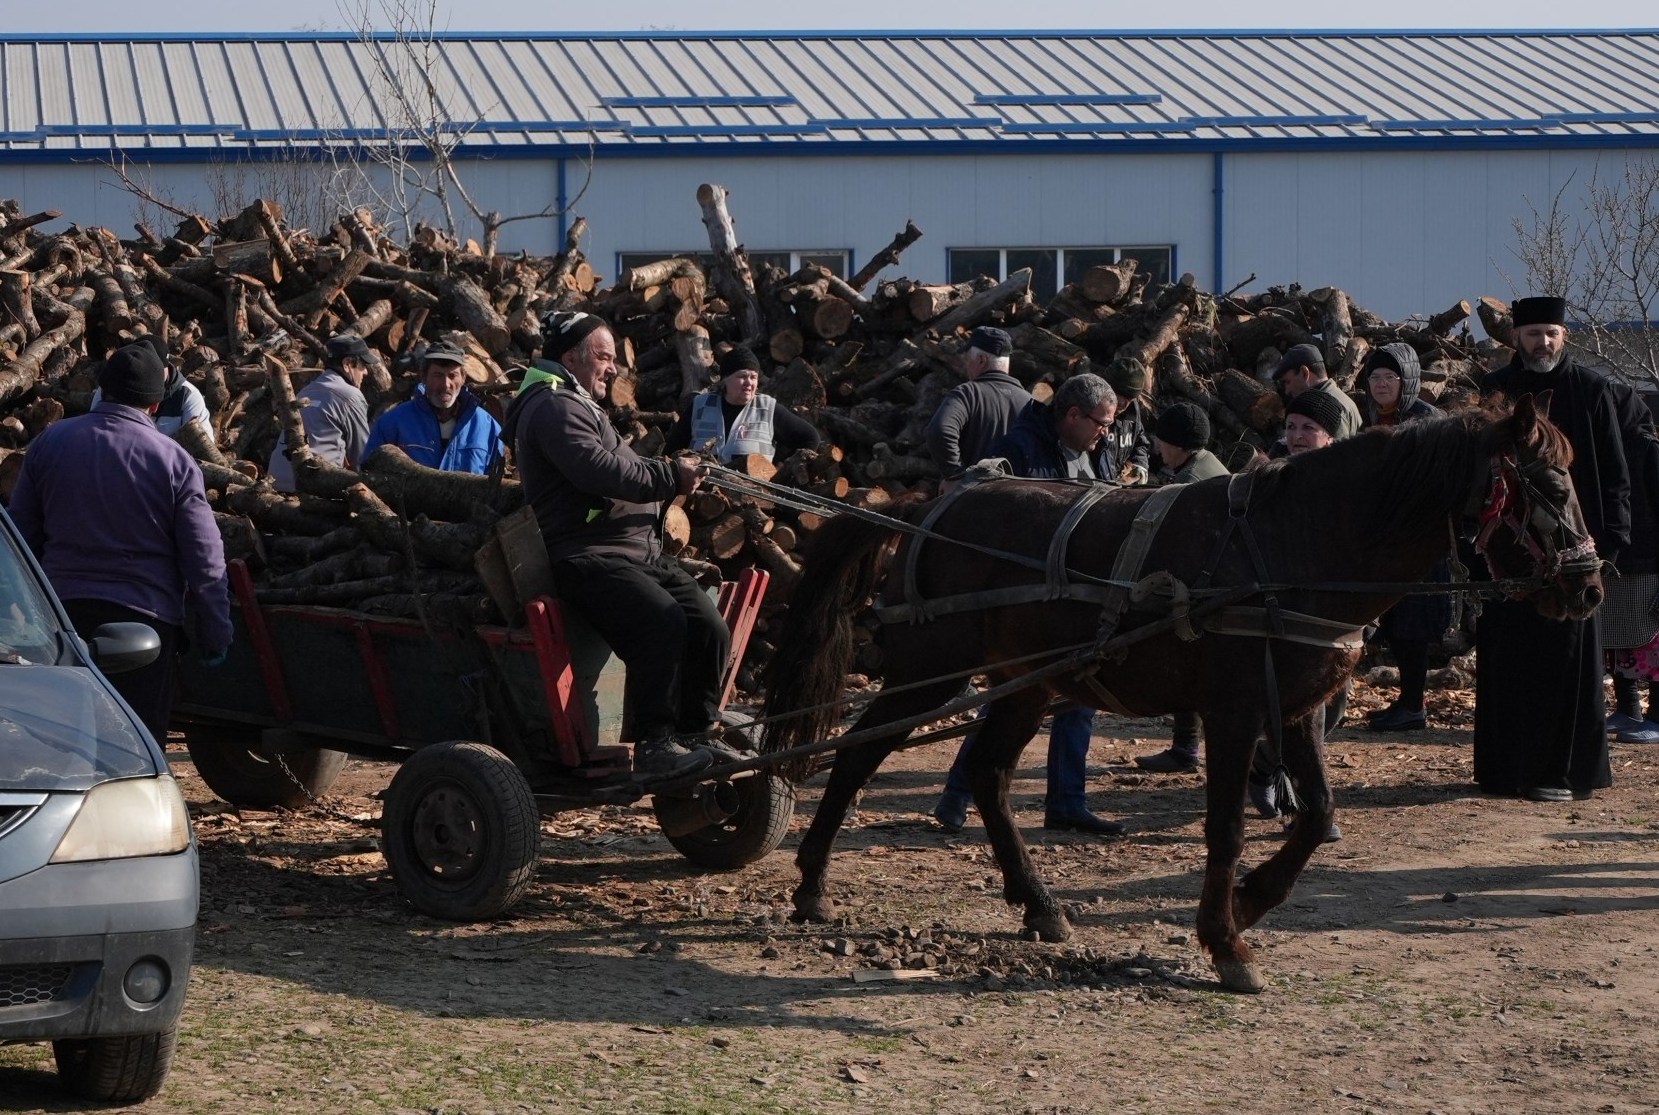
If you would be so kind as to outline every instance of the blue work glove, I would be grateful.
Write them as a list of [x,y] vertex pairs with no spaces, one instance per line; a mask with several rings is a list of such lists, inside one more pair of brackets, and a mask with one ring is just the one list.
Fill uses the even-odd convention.
[[206,668],[215,668],[223,666],[229,658],[229,646],[215,651],[211,651],[204,648],[199,654],[199,664]]

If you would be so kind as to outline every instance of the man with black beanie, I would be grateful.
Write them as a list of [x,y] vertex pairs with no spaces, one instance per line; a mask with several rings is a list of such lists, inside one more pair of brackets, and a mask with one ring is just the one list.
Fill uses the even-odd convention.
[[161,637],[162,653],[153,664],[109,679],[159,742],[165,740],[173,695],[176,652],[183,648],[188,620],[204,665],[221,665],[233,639],[222,541],[206,496],[200,468],[184,448],[156,429],[153,419],[165,395],[166,368],[149,344],[135,343],[113,352],[98,372],[101,397],[88,414],[55,422],[31,443],[9,508],[12,519],[42,565],[81,637],[90,639],[98,627],[111,622],[142,622]]
[[[1592,798],[1594,789],[1612,785],[1606,738],[1599,619],[1557,620],[1544,618],[1528,603],[1497,598],[1485,605],[1477,629],[1477,679],[1474,740],[1474,778],[1483,790],[1548,803]],[[1604,377],[1579,366],[1566,351],[1565,301],[1554,296],[1520,298],[1511,309],[1515,358],[1480,382],[1483,395],[1500,394],[1511,400],[1550,391],[1548,415],[1572,445],[1571,477],[1586,526],[1601,558],[1614,563],[1630,542],[1632,481],[1624,450],[1618,401]]]
[[729,632],[716,607],[695,581],[663,553],[660,534],[663,503],[678,494],[690,494],[697,484],[698,466],[692,458],[642,459],[617,434],[602,403],[617,372],[615,339],[607,324],[594,314],[558,311],[542,320],[543,354],[529,370],[507,411],[503,437],[512,448],[527,500],[535,512],[551,560],[557,594],[598,632],[626,665],[626,701],[631,717],[636,775],[657,778],[693,772],[709,765],[717,755],[707,734],[719,716],[720,684],[729,647]]

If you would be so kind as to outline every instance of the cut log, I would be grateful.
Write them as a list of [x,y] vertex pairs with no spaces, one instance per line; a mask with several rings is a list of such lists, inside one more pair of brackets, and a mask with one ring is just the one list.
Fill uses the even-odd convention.
[[24,348],[17,358],[0,366],[0,406],[8,405],[33,388],[47,360],[61,348],[78,340],[84,332],[85,318],[82,312],[74,312],[64,323],[42,334]]
[[522,489],[518,481],[497,479],[482,475],[437,470],[415,463],[397,446],[385,443],[364,462],[362,479],[391,507],[406,518],[424,515],[434,520],[452,522],[468,521],[479,508],[504,516],[523,504]]
[[1477,300],[1476,313],[1484,330],[1491,339],[1510,349],[1515,348],[1510,307],[1502,301],[1491,297],[1483,296]]
[[1350,300],[1344,291],[1333,286],[1311,291],[1307,297],[1320,309],[1327,374],[1346,391],[1351,389],[1359,368],[1354,358],[1354,331],[1350,314]]
[[35,316],[31,296],[33,277],[29,272],[17,270],[0,271],[0,311],[6,320],[21,325],[27,340],[38,336],[41,330]]
[[1471,306],[1467,300],[1461,300],[1445,310],[1430,316],[1427,323],[1427,328],[1429,332],[1438,336],[1445,336],[1455,327],[1466,320],[1471,315]]
[[1116,305],[1126,297],[1132,285],[1138,262],[1131,258],[1111,264],[1098,265],[1087,270],[1078,285],[1080,294],[1091,303]]
[[1229,368],[1216,381],[1216,394],[1247,426],[1263,435],[1272,434],[1282,425],[1284,414],[1283,405],[1276,391],[1251,376]]
[[714,285],[737,316],[743,340],[755,348],[764,334],[763,319],[747,254],[737,239],[727,204],[728,191],[719,185],[704,183],[698,187],[697,196],[715,259],[712,277]]
[[1032,272],[1029,267],[1015,272],[1002,282],[969,298],[929,325],[930,329],[941,337],[960,328],[975,324],[981,316],[1017,300],[1028,296]]
[[896,235],[888,246],[878,251],[848,282],[854,290],[863,290],[881,270],[897,264],[903,251],[923,235],[908,219],[905,228]]

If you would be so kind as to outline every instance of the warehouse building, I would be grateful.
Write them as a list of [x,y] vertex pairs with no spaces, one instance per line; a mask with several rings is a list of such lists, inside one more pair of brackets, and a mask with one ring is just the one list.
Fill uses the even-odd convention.
[[[1397,318],[1525,283],[1513,225],[1557,201],[1576,208],[1589,181],[1615,182],[1659,145],[1659,32],[1074,32],[1026,33],[690,33],[394,36],[264,35],[0,37],[0,195],[124,232],[137,220],[169,220],[161,203],[213,215],[258,195],[284,201],[293,223],[326,222],[347,201],[443,224],[437,179],[462,234],[480,234],[468,206],[526,218],[502,226],[501,247],[551,253],[577,216],[588,222],[584,249],[602,274],[660,255],[707,249],[695,187],[708,180],[728,186],[740,236],[753,254],[790,267],[812,260],[850,274],[912,219],[925,235],[890,272],[934,283],[1031,267],[1039,296],[1095,263],[1131,255],[1162,276],[1192,272],[1202,286],[1343,285],[1364,307]],[[434,142],[450,149],[455,175],[445,179],[429,153]]]

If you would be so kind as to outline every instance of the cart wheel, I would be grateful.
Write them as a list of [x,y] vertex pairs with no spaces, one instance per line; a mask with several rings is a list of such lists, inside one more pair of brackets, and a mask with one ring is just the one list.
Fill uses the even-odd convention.
[[341,772],[348,756],[343,752],[317,747],[284,749],[279,755],[265,752],[258,744],[227,738],[223,740],[187,740],[188,751],[198,773],[215,795],[235,806],[254,809],[302,809],[328,791]]
[[383,852],[400,893],[420,912],[446,920],[469,921],[497,916],[514,905],[530,886],[538,853],[540,813],[525,777],[503,753],[484,744],[456,741],[425,746],[415,751],[402,765],[386,791],[382,827]]
[[738,809],[727,820],[681,835],[667,835],[670,844],[690,861],[700,867],[712,870],[732,870],[757,861],[776,849],[788,831],[795,804],[795,792],[792,784],[778,776],[758,772],[749,776],[735,779],[729,784],[738,797]]

